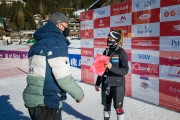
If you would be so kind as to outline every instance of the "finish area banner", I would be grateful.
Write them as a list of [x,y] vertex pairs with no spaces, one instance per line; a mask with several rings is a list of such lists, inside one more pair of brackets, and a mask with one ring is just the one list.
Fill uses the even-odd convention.
[[81,75],[82,81],[90,84],[94,84],[98,75],[93,73],[88,70],[93,63],[94,59],[97,54],[102,54],[106,47],[106,41],[108,34],[110,30],[121,29],[124,34],[124,48],[128,56],[129,72],[126,76],[126,95],[154,104],[161,106],[180,112],[180,6],[180,0],[130,0],[130,1],[117,4],[83,12],[80,17],[81,21],[81,55]]

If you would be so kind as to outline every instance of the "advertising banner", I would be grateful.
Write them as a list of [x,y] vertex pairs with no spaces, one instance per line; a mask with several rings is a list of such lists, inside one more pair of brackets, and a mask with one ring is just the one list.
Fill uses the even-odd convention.
[[20,59],[27,59],[28,57],[28,52],[20,51],[12,51],[0,50],[0,58],[7,58]]
[[123,48],[128,56],[128,61],[129,69],[128,73],[125,77],[126,81],[126,95],[161,106],[180,112],[180,44],[180,0],[130,0],[127,2],[121,2],[117,4],[111,5],[88,11],[81,13],[81,44],[83,48],[81,49],[82,59],[82,81],[94,84],[97,77],[97,74],[88,73],[88,68],[93,64],[95,56],[98,54],[102,54],[107,46],[107,38],[110,31],[111,30],[121,29],[123,33],[124,37],[124,41]]
[[78,54],[69,54],[69,58],[70,66],[74,67],[81,68],[81,56]]

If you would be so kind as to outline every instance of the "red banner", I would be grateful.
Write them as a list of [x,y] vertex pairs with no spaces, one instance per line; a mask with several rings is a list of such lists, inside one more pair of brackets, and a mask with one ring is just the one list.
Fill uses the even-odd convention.
[[180,67],[180,52],[171,52],[167,51],[165,52],[161,51],[160,54],[160,63],[161,65],[174,66]]
[[160,80],[159,87],[160,87],[159,90],[159,98],[160,96],[159,101],[160,99],[159,104],[162,106],[167,107],[180,112],[180,82],[176,82],[164,80]]
[[180,34],[180,29],[179,31],[180,27],[180,21],[170,21],[168,22],[161,22],[160,25],[160,35],[163,36],[179,36]]
[[162,2],[160,3],[161,7],[162,7],[174,5],[176,5],[180,4],[180,1],[178,0],[159,0]]
[[149,77],[159,77],[159,65],[157,64],[139,63],[132,62],[132,66],[131,70],[132,68],[132,73],[135,74],[141,75]]
[[81,30],[80,35],[81,35],[81,39],[86,39],[95,37],[93,36],[93,32],[94,34],[93,29],[88,29],[90,30]]
[[148,23],[159,22],[160,20],[159,11],[160,13],[160,8],[156,8],[158,9],[143,10],[145,11],[133,12],[132,15],[132,24],[141,24]]
[[107,39],[105,38],[101,38],[97,39],[94,39],[94,48],[107,48]]
[[132,9],[132,5],[130,0],[129,2],[126,2],[112,5],[111,8],[111,14],[110,12],[111,16],[116,15],[128,13],[131,13]]
[[94,49],[92,48],[81,48],[81,55],[83,56],[94,57]]
[[147,50],[159,50],[159,37],[133,37],[132,40],[132,49]]
[[103,18],[99,18],[94,20],[94,28],[99,28],[110,27],[110,17],[105,17]]
[[80,17],[81,21],[88,20],[94,19],[93,18],[94,11],[92,10],[89,11],[83,12],[80,14]]

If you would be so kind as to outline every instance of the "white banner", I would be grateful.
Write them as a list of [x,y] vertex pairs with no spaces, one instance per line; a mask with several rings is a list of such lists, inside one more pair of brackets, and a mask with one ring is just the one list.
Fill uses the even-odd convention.
[[172,37],[160,37],[160,50],[163,51],[176,51],[174,52],[179,51],[180,51],[180,36],[174,36]]
[[162,79],[174,81],[180,82],[180,67],[170,66],[160,65],[159,73],[160,77],[159,75],[160,79]]
[[161,35],[159,34],[160,28],[160,26],[159,21],[158,23],[154,23],[142,24],[132,25],[132,36],[135,37],[147,37],[148,36],[149,37],[154,36],[152,37],[157,36]]
[[94,57],[81,56],[81,65],[84,65],[91,66],[94,61]]
[[131,25],[131,13],[127,13],[129,14],[122,14],[114,16],[111,16],[110,19],[110,27],[120,26],[124,26]]
[[159,79],[157,78],[148,77],[144,77],[139,75],[132,74],[132,96],[139,99],[147,101],[151,103],[153,103],[157,105],[159,105]]
[[94,29],[94,38],[107,38],[108,35],[110,31],[110,28],[108,27],[106,28],[104,28]]
[[87,21],[82,21],[80,22],[80,26],[81,30],[93,29],[94,27],[94,21],[92,20],[85,20]]
[[93,48],[94,46],[94,40],[92,39],[81,39],[81,48]]
[[145,10],[156,8],[159,8],[160,6],[160,0],[132,0],[132,10],[133,12]]
[[159,64],[159,51],[155,51],[141,50],[133,50],[131,51],[132,55],[131,53],[132,57],[132,62],[145,63],[155,64]]
[[168,21],[180,20],[180,6],[178,5],[173,5],[175,6],[170,6],[161,8],[160,11],[160,16],[161,14],[160,20],[161,22]]
[[110,6],[106,6],[106,7],[99,8],[94,10],[94,19],[98,18],[109,17],[110,15]]

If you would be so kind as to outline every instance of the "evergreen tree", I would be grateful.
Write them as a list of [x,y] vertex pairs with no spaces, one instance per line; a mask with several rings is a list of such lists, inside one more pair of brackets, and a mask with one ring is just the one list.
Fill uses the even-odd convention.
[[17,23],[19,30],[23,30],[24,28],[24,14],[22,10],[19,10],[17,14]]
[[0,5],[0,16],[4,17],[5,18],[10,19],[9,24],[13,30],[18,28],[22,30],[23,29],[29,30],[31,29],[35,29],[36,27],[35,21],[33,17],[36,14],[41,14],[42,17],[43,15],[43,19],[45,15],[49,15],[53,13],[54,12],[61,12],[68,16],[69,17],[74,17],[73,12],[80,9],[87,8],[93,3],[93,0],[52,0],[24,0],[22,1],[26,2],[25,6],[20,2],[13,2],[12,6],[7,6],[5,0],[2,0],[2,2]]

